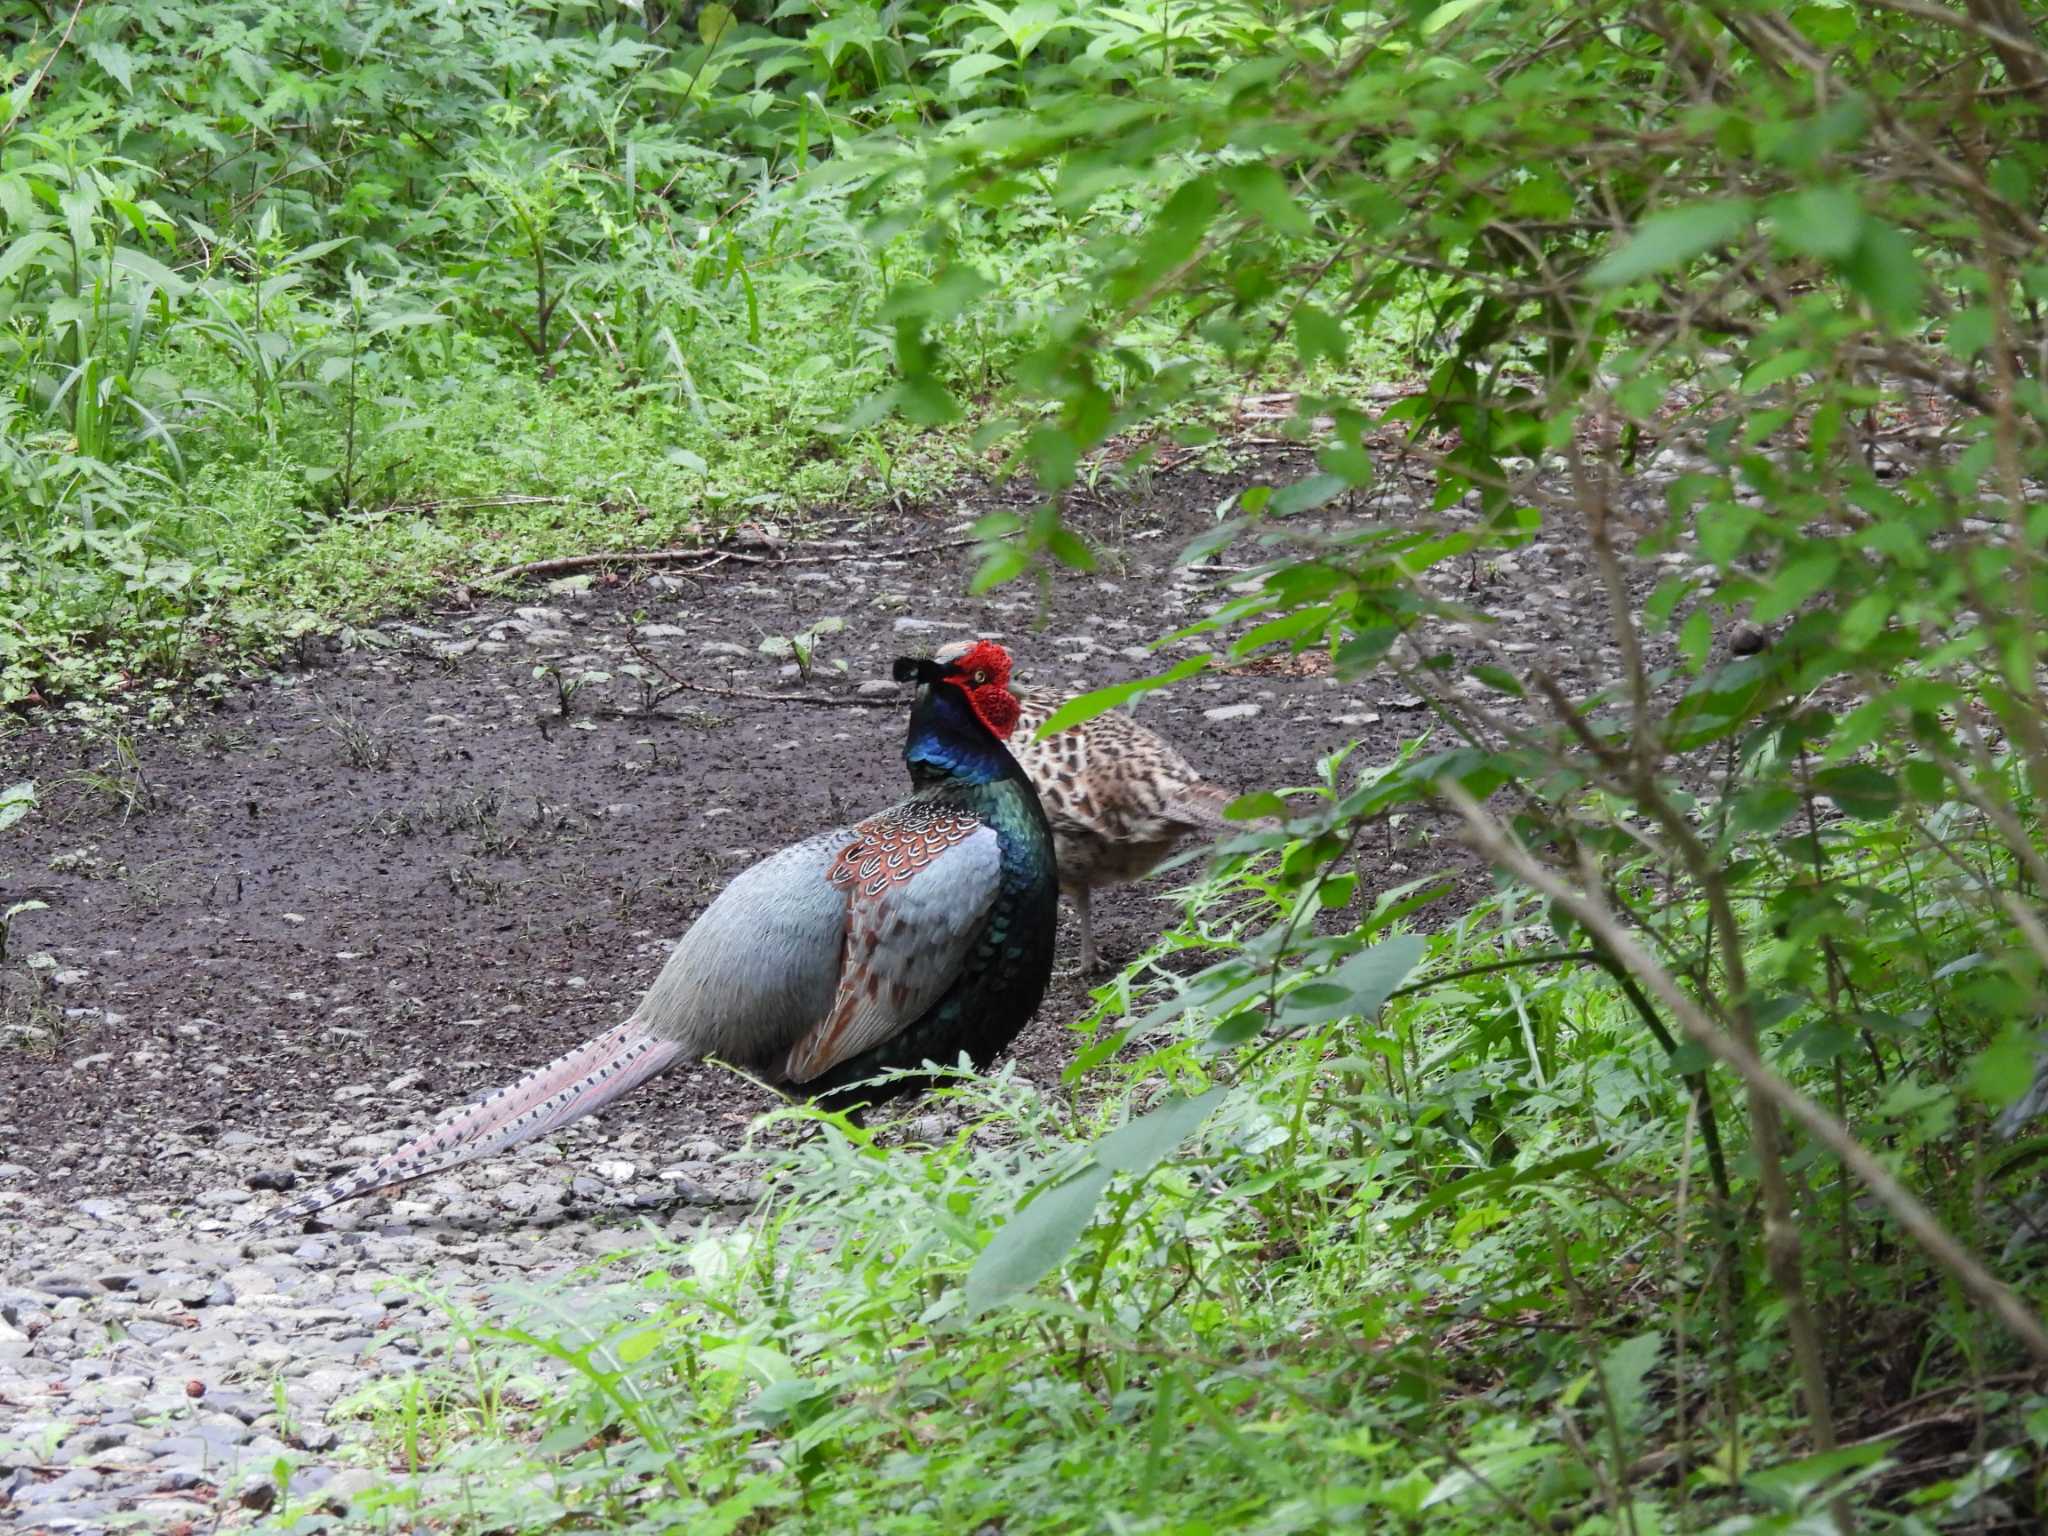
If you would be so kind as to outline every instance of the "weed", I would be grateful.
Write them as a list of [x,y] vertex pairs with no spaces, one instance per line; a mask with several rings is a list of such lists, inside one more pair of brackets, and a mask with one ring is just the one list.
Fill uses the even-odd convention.
[[495,905],[502,897],[508,884],[504,878],[491,874],[472,860],[451,866],[446,869],[446,878],[450,888],[466,905],[479,906]]
[[[389,737],[380,729],[348,712],[335,712],[323,721],[322,729],[340,743],[344,761],[353,767],[365,770],[379,770],[390,766],[393,749]],[[388,719],[391,712],[387,711],[384,718]]]
[[75,770],[68,781],[102,799],[119,812],[123,822],[157,809],[157,801],[143,768],[133,737],[116,728],[106,727],[88,733],[86,740],[99,746],[104,755],[94,767]]
[[[845,620],[835,615],[820,618],[796,633],[786,636],[770,636],[763,639],[758,648],[761,654],[793,661],[801,679],[808,682],[816,665],[821,644],[826,637],[841,632],[845,627]],[[843,658],[832,663],[837,671],[844,672],[848,664]]]

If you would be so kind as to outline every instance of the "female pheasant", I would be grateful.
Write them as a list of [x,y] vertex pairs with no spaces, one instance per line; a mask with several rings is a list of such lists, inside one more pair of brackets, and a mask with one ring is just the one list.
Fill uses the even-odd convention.
[[1233,797],[1205,781],[1171,745],[1124,713],[1112,710],[1040,741],[1038,729],[1066,700],[1047,691],[1018,688],[1019,720],[1011,750],[1036,789],[1052,829],[1060,887],[1074,905],[1081,933],[1081,970],[1093,973],[1098,961],[1092,929],[1090,901],[1094,888],[1144,879],[1192,837],[1214,837],[1248,830],[1222,814]]
[[739,874],[688,929],[630,1019],[384,1156],[259,1220],[258,1228],[304,1217],[328,1205],[439,1172],[572,1123],[677,1063],[714,1056],[781,1086],[839,1105],[883,1100],[916,1085],[915,1077],[857,1088],[875,1074],[968,1056],[984,1068],[1034,1016],[1050,976],[1057,916],[1052,833],[1030,782],[1004,744],[1020,717],[1005,650],[983,641],[940,662],[898,658],[895,678],[920,683],[904,751],[915,792],[888,811],[802,841]]

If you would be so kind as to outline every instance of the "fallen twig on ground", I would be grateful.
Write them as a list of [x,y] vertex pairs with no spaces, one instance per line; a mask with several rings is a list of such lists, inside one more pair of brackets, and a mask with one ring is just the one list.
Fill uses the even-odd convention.
[[727,699],[799,704],[817,707],[842,707],[867,709],[900,707],[900,700],[893,698],[843,698],[805,694],[781,694],[758,690],[727,688],[692,682],[679,677],[641,644],[636,630],[629,626],[625,643],[636,658],[660,674],[672,687],[671,692],[653,699],[646,710],[633,712],[617,711],[621,718],[662,718],[652,707],[679,691],[701,694]]
[[666,565],[701,559],[705,563],[684,574],[698,575],[721,563],[732,562],[771,567],[832,562],[852,558],[880,561],[898,560],[961,548],[979,542],[969,536],[956,539],[860,555],[837,540],[831,552],[783,555],[750,553],[713,546],[696,546],[654,551],[597,552],[533,561],[506,567],[476,578],[477,584],[492,584],[537,576],[556,575],[615,565]]

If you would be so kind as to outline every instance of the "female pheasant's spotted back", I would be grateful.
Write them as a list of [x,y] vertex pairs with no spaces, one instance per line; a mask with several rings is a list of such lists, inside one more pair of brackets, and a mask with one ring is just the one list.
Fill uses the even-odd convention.
[[1245,829],[1223,816],[1232,796],[1205,781],[1171,745],[1126,714],[1113,710],[1040,741],[1035,733],[1065,700],[1041,689],[1016,689],[1020,717],[1009,747],[1036,789],[1053,833],[1060,888],[1073,903],[1081,931],[1081,969],[1093,972],[1098,962],[1092,929],[1090,897],[1095,888],[1143,879],[1191,838],[1222,836]]

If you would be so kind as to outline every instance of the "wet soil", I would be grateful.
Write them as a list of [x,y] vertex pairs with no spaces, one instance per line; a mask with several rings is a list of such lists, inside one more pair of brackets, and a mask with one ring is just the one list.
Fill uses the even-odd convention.
[[[1258,465],[1229,475],[1163,474],[1142,497],[1079,507],[1076,520],[1102,553],[1101,568],[969,597],[971,522],[1005,500],[999,493],[825,530],[833,541],[750,545],[695,578],[644,568],[567,593],[541,584],[379,626],[294,668],[244,681],[173,729],[132,735],[132,763],[111,734],[43,724],[1,742],[6,778],[38,779],[45,805],[9,842],[0,871],[5,900],[48,904],[16,921],[0,999],[0,1186],[175,1195],[193,1182],[177,1150],[199,1140],[243,1146],[251,1169],[337,1135],[417,1125],[428,1112],[492,1088],[622,1017],[660,966],[669,944],[739,868],[808,832],[871,812],[902,796],[902,694],[886,681],[890,659],[978,631],[1006,639],[1025,682],[1080,689],[1158,670],[1147,643],[1216,607],[1244,567],[1175,568],[1174,557],[1234,488],[1261,476]],[[1215,675],[1143,699],[1136,711],[1216,782],[1235,789],[1312,783],[1319,755],[1354,740],[1356,765],[1385,761],[1428,717],[1392,676],[1351,683],[1282,668]],[[1567,675],[1600,664],[1600,609],[1591,572],[1568,539],[1525,550],[1470,600],[1503,613],[1509,638],[1553,655]],[[657,1149],[708,1136],[730,1146],[769,1096],[723,1070],[698,1066],[655,1081],[606,1118]],[[1110,959],[1133,957],[1171,916],[1170,876],[1097,896],[1097,932]],[[1012,1051],[1027,1075],[1050,1087],[1070,1057],[1087,989],[1067,976]],[[1460,857],[1426,817],[1364,863],[1366,897]],[[805,680],[760,647],[828,616],[843,619]],[[634,666],[698,684],[646,713]],[[1486,888],[1468,861],[1446,919]],[[748,696],[797,694],[829,705]]]

